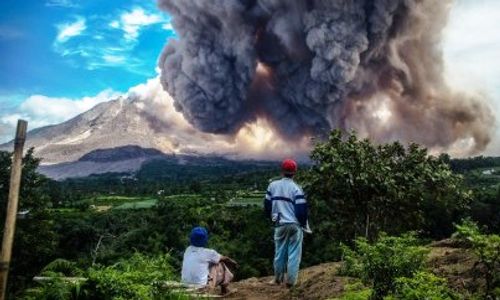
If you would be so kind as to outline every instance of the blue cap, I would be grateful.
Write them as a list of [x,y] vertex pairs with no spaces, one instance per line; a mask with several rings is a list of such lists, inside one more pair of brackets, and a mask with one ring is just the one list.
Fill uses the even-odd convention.
[[196,227],[192,229],[190,236],[190,244],[196,247],[204,247],[207,245],[208,241],[208,234],[207,230],[203,227]]

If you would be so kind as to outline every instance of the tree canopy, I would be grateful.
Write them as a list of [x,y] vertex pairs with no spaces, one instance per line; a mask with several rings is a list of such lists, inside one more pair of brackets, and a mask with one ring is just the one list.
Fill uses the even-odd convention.
[[452,221],[459,218],[460,212],[464,212],[470,199],[470,194],[462,188],[462,178],[451,171],[448,164],[438,157],[430,156],[426,149],[414,144],[405,147],[398,142],[376,145],[365,139],[358,139],[355,133],[344,135],[339,131],[333,131],[326,142],[318,142],[311,154],[311,158],[314,164],[304,178],[305,186],[312,209],[312,220],[317,226],[316,230],[318,234],[342,240],[350,240],[357,236],[364,236],[370,239],[378,235],[381,231],[394,234],[412,230],[421,230],[432,236],[447,236],[453,231]]

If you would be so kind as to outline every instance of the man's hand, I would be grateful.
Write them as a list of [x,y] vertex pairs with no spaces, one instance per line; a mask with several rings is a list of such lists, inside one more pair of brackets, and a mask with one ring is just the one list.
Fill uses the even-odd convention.
[[304,233],[311,234],[312,234],[312,230],[310,229],[309,222],[307,221],[305,226],[303,226],[301,227]]

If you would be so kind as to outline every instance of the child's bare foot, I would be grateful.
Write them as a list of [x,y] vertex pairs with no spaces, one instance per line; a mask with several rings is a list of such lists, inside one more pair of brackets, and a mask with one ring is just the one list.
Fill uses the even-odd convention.
[[231,295],[237,292],[237,289],[231,288],[233,289],[228,289],[228,287],[227,286],[223,287],[221,285],[221,295],[224,297]]

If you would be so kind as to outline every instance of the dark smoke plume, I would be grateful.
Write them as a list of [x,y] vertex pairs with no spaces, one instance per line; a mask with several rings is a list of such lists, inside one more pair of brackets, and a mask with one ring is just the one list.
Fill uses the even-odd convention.
[[[197,128],[210,133],[234,133],[246,123],[260,117],[267,118],[284,137],[291,138],[304,135],[323,135],[332,128],[355,129],[378,141],[394,140],[415,141],[431,147],[445,148],[459,141],[470,141],[472,151],[481,151],[489,142],[494,119],[490,109],[480,99],[450,90],[444,81],[442,53],[440,49],[441,33],[446,21],[451,2],[447,0],[159,0],[159,7],[172,15],[174,27],[179,38],[168,43],[159,60],[162,85],[174,98],[176,108]],[[382,118],[378,112],[382,107],[391,113]]]

